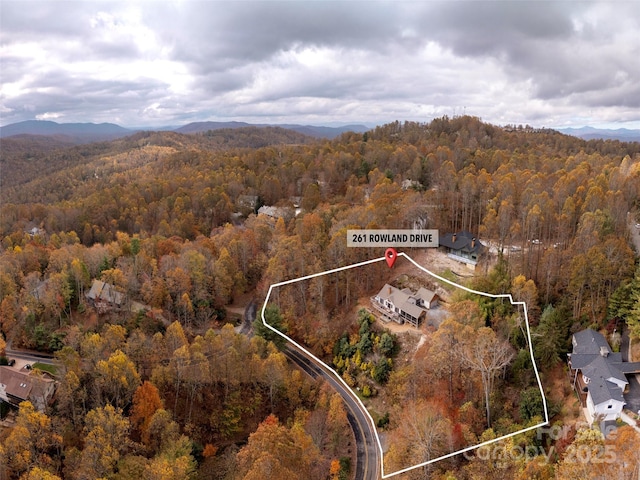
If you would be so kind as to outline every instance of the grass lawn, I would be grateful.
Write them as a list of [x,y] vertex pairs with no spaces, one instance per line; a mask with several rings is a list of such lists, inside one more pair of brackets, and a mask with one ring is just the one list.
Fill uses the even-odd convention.
[[45,371],[55,376],[57,374],[57,370],[55,366],[54,365],[46,364],[38,362],[36,362],[31,366],[35,369],[38,369],[44,371]]

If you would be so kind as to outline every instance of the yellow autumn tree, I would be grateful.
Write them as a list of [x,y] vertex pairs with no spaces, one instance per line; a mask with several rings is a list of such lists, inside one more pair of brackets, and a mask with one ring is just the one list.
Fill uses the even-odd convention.
[[187,480],[193,477],[195,471],[196,463],[191,453],[192,449],[192,443],[186,436],[182,435],[174,439],[167,439],[160,453],[150,461],[146,467],[142,476],[143,480]]
[[130,443],[128,439],[130,424],[128,419],[122,415],[122,410],[116,408],[111,405],[94,409],[87,413],[85,420],[85,431],[84,448],[81,453],[78,468],[78,478],[100,478],[107,477],[113,474],[119,460],[129,448]]
[[127,405],[131,402],[133,394],[140,384],[140,376],[133,362],[129,359],[125,353],[120,350],[116,350],[106,361],[102,360],[97,363],[96,368],[97,379],[96,380],[96,386],[100,389],[104,403],[109,403],[117,407],[123,407]]
[[556,478],[560,478],[568,480],[582,480],[606,478],[605,471],[607,469],[605,443],[603,434],[598,429],[584,428],[580,428],[577,432],[573,443],[567,447],[565,453],[556,470]]
[[54,431],[50,417],[43,413],[37,411],[29,401],[20,403],[15,426],[3,443],[3,462],[12,474],[16,477],[26,473],[34,467],[38,466],[44,469],[52,466],[54,461],[51,455],[52,450],[62,445],[62,437]]
[[54,474],[45,469],[36,466],[32,468],[29,472],[20,477],[20,480],[60,480],[62,478]]

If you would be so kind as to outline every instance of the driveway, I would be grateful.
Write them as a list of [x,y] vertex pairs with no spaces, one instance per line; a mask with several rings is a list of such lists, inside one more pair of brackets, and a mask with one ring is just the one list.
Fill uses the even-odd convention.
[[[627,377],[629,380],[629,391],[623,395],[627,404],[624,408],[640,414],[640,375],[630,375]],[[620,351],[622,356],[622,361],[629,362],[630,345],[630,341],[627,327],[623,329],[621,339]]]
[[635,225],[636,223],[634,219],[634,215],[628,213],[628,223],[631,240],[634,246],[636,251],[636,255],[640,255],[640,228],[636,228]]

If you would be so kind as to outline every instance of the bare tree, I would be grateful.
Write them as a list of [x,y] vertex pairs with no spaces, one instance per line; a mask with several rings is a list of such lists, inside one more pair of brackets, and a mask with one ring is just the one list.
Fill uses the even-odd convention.
[[[453,425],[447,414],[443,405],[421,399],[416,402],[410,400],[398,413],[398,428],[390,432],[390,447],[385,457],[385,461],[394,469],[400,469],[416,463],[425,463],[454,450]],[[417,475],[409,478],[429,478],[433,472],[433,465],[429,463],[423,467]]]
[[477,332],[476,336],[468,343],[460,345],[458,352],[464,366],[480,373],[482,382],[485,402],[487,423],[488,427],[491,428],[490,405],[490,396],[493,390],[496,376],[502,370],[511,362],[515,354],[513,349],[507,341],[499,339],[491,328],[487,327],[482,327]]

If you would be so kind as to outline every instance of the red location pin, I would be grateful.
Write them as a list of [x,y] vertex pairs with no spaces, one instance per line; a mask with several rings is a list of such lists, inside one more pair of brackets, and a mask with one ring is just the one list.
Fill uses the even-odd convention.
[[388,248],[385,252],[385,258],[389,268],[392,268],[397,258],[397,253],[395,249],[393,248]]

